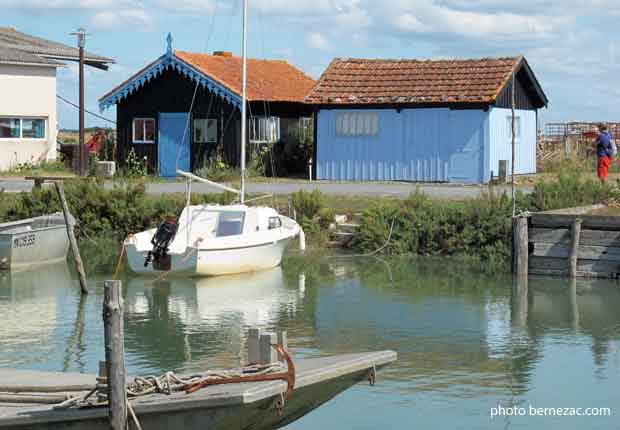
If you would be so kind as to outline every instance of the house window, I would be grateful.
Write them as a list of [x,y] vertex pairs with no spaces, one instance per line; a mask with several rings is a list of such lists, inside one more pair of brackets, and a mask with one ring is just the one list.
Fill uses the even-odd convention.
[[155,143],[155,119],[151,118],[134,118],[133,123],[133,143]]
[[312,138],[313,134],[313,117],[301,117],[298,122],[299,138],[302,140],[308,140]]
[[42,118],[34,118],[4,117],[0,119],[0,138],[4,138],[13,139],[17,138],[28,139],[46,139],[46,120]]
[[199,143],[217,143],[217,119],[194,119],[194,142]]
[[374,112],[344,112],[336,114],[336,136],[377,136],[379,129],[379,118],[378,113]]
[[[519,116],[515,116],[515,142],[519,144],[521,137],[521,123],[520,118]],[[512,139],[512,116],[507,116],[506,119],[506,125],[507,135],[509,139],[509,143],[511,143]]]
[[249,134],[251,143],[277,143],[280,139],[280,118],[271,116],[269,117],[266,116],[262,117],[251,117],[249,123]]

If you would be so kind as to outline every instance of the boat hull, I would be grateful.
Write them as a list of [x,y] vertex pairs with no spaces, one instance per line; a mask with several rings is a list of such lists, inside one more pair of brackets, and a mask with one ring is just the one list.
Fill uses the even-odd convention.
[[[224,249],[202,249],[190,247],[182,254],[171,254],[171,266],[169,272],[193,276],[219,276],[260,271],[270,269],[280,265],[284,252],[292,237],[287,237],[277,241]],[[151,263],[145,268],[144,263],[147,253],[137,250],[135,245],[127,242],[126,247],[127,259],[131,269],[136,273],[148,275],[161,273],[167,270],[156,270]]]
[[11,223],[0,224],[0,270],[9,270],[14,271],[25,270],[40,265],[57,263],[65,260],[69,249],[69,243],[65,224],[50,225],[38,228],[36,226],[36,219],[30,219]]
[[[275,405],[286,388],[286,384],[282,381],[236,384],[208,387],[190,395],[180,392],[169,396],[161,395],[135,400],[133,406],[143,428],[150,430],[225,430],[234,429],[267,430],[280,428],[295,421],[357,383],[367,381],[370,369],[378,369],[396,360],[396,354],[390,350],[373,353],[354,354],[298,361],[295,389],[287,398],[280,414]],[[21,430],[49,430],[61,428],[65,430],[109,430],[107,408],[59,411],[51,411],[49,406],[34,407],[25,405],[16,405],[3,416],[0,403],[0,429]],[[58,384],[60,374],[51,374],[54,383]],[[91,381],[86,375],[78,375],[85,381]],[[45,377],[36,379],[38,384],[42,384]],[[128,427],[133,430],[136,426],[132,424]]]

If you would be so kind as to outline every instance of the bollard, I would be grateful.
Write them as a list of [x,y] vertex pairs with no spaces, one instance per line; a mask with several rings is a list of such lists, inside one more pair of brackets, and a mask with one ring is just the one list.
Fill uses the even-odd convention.
[[278,356],[277,352],[271,345],[277,343],[277,335],[274,333],[264,333],[260,335],[259,345],[260,349],[260,364],[269,364],[274,363],[278,361]]
[[256,328],[251,328],[248,333],[247,346],[248,364],[255,364],[260,363],[260,348],[259,343],[260,333],[260,329]]
[[124,359],[124,343],[123,308],[121,290],[121,281],[104,281],[104,288],[103,314],[105,347],[106,369],[108,388],[109,422],[112,430],[125,430],[127,426],[127,412],[126,381]]

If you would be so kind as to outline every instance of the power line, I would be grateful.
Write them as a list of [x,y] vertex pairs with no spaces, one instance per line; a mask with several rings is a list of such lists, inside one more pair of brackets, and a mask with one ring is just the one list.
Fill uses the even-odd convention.
[[[114,121],[94,113],[88,110],[84,109],[84,112],[89,114],[95,117],[116,125],[116,122]],[[66,99],[59,95],[56,97],[68,104],[78,109],[80,109],[80,107],[76,104]]]

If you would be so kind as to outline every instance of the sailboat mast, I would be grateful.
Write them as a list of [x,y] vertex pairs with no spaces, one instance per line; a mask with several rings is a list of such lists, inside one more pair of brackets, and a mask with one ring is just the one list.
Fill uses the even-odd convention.
[[242,90],[241,135],[241,155],[240,153],[241,178],[240,201],[243,205],[245,198],[246,160],[246,144],[247,122],[246,90],[247,78],[247,31],[248,23],[247,19],[248,11],[248,0],[243,0],[243,24],[242,69]]

